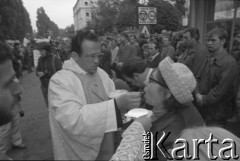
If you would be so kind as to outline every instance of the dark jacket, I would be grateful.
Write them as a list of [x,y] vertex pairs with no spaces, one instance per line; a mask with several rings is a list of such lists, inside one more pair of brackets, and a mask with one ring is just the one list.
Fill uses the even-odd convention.
[[100,67],[107,73],[110,75],[111,73],[110,64],[111,66],[111,51],[109,50],[102,50],[103,55],[101,59],[100,58],[99,67]]
[[188,64],[187,65],[194,75],[197,81],[199,81],[200,78],[199,78],[201,74],[203,69],[204,69],[204,64],[205,64],[207,60],[207,55],[208,57],[209,53],[206,47],[198,42],[194,43],[193,49],[194,53],[192,54],[194,54],[192,58],[188,60]]
[[223,121],[232,116],[233,112],[234,102],[234,82],[238,75],[238,67],[236,62],[232,56],[228,54],[226,50],[224,49],[215,56],[215,57],[211,59],[208,56],[208,61],[205,63],[203,72],[202,72],[200,80],[198,87],[199,93],[203,95],[203,105],[198,105],[200,112],[207,123]]
[[163,59],[168,56],[173,59],[174,59],[175,50],[171,45],[167,45],[168,46],[164,46],[162,49],[161,56],[163,57],[160,59],[164,60]]
[[[151,132],[153,132],[155,142],[154,143],[159,140],[163,133],[167,134],[170,132],[169,136],[164,143],[164,146],[167,150],[172,148],[174,143],[177,138],[179,138],[181,131],[185,129],[186,128],[192,128],[198,126],[202,126],[206,123],[204,123],[203,119],[196,108],[192,103],[188,103],[190,104],[176,106],[175,111],[169,112],[162,117],[160,118],[152,124]],[[155,149],[155,153],[157,151],[158,160],[166,160],[158,149]]]
[[47,88],[49,83],[50,79],[54,73],[58,72],[57,71],[62,69],[62,64],[60,59],[55,55],[50,54],[45,57],[43,57],[41,56],[38,61],[38,65],[36,71],[37,76],[38,76],[37,72],[43,72],[44,74],[44,76],[40,77],[40,79],[42,86]]
[[148,63],[148,66],[151,68],[157,68],[159,64],[162,59],[161,53],[159,53],[153,60]]

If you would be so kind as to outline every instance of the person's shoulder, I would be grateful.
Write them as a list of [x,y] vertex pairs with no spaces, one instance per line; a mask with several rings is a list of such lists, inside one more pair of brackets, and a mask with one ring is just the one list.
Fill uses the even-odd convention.
[[110,80],[109,75],[101,68],[99,67],[98,66],[97,71],[99,75],[104,77],[105,78],[109,78]]
[[223,53],[221,54],[223,54],[221,58],[218,60],[218,64],[221,65],[222,68],[225,69],[229,69],[229,67],[233,67],[238,68],[238,65],[236,61],[232,55],[231,55],[226,51]]
[[71,84],[69,83],[73,82],[74,78],[74,73],[72,71],[68,70],[62,70],[64,69],[57,71],[51,78],[50,82],[53,82],[68,85],[66,84]]
[[224,55],[222,59],[223,62],[232,63],[234,63],[235,65],[236,61],[232,55],[230,54],[224,49],[222,52],[223,56]]

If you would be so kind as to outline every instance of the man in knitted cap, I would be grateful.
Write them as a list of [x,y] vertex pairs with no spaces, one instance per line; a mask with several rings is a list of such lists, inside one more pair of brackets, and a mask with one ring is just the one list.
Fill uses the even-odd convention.
[[[166,57],[165,59],[161,61],[157,69],[153,71],[149,78],[149,84],[145,88],[145,95],[144,97],[147,104],[153,106],[153,114],[152,119],[153,125],[151,129],[154,135],[154,139],[159,140],[163,132],[167,133],[165,134],[171,133],[163,144],[166,149],[172,148],[171,147],[181,131],[187,127],[191,127],[205,124],[201,116],[191,102],[193,101],[193,97],[192,93],[196,86],[196,81],[192,73],[189,68],[185,65],[180,63],[174,63],[170,57]],[[154,150],[157,151],[157,156],[159,160],[165,159],[159,150]],[[159,133],[159,135],[155,134]]]
[[212,30],[207,34],[207,47],[210,53],[208,60],[205,64],[204,69],[201,75],[201,78],[199,83],[199,87],[196,93],[196,97],[198,109],[202,115],[208,125],[216,124],[222,126],[226,125],[226,120],[233,115],[234,101],[234,97],[233,86],[234,82],[237,77],[238,73],[238,67],[236,62],[232,56],[224,49],[224,45],[226,41],[227,35],[226,31],[223,29],[216,28]]

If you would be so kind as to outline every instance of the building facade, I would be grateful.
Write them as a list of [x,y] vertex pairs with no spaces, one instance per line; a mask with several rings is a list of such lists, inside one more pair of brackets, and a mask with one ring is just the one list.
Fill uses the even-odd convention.
[[237,33],[240,33],[240,1],[238,0],[191,0],[190,3],[190,9],[189,22],[189,26],[198,28],[200,32],[200,39],[202,43],[203,43],[207,42],[205,38],[207,33],[214,28],[218,27],[221,28],[225,28],[228,33],[228,39],[225,48],[230,51],[232,47],[234,38]]
[[77,0],[77,1],[74,7],[73,6],[74,23],[74,27],[75,31],[81,30],[82,29],[86,27],[88,23],[93,21],[95,16],[96,9],[98,6],[98,0]]

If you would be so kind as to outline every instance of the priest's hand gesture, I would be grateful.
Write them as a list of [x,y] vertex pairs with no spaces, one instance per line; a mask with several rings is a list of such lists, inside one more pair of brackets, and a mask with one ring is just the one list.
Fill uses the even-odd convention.
[[119,109],[119,110],[123,111],[127,111],[135,108],[139,108],[141,103],[141,93],[139,92],[129,92],[124,94],[119,96],[120,97],[115,98],[117,105]]

